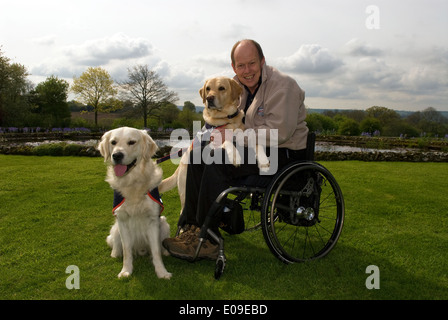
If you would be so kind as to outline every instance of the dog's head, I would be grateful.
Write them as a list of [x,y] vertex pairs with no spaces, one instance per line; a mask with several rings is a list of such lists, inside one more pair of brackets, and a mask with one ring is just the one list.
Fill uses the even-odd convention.
[[242,93],[242,89],[240,85],[234,80],[230,78],[224,77],[217,77],[206,80],[205,85],[198,91],[203,100],[205,106],[210,109],[222,110],[226,106],[230,105],[234,105],[238,102],[239,98]]
[[124,176],[137,165],[141,162],[145,162],[150,161],[152,156],[154,155],[158,148],[156,144],[146,131],[127,127],[123,127],[106,132],[99,143],[98,148],[105,161],[110,161],[114,169],[114,173],[118,177]]

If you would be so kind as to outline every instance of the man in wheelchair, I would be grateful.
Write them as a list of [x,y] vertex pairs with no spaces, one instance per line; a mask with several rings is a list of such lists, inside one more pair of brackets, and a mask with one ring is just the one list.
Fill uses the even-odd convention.
[[[271,130],[277,130],[278,136],[278,145],[276,150],[271,150],[267,144],[267,152],[278,152],[278,168],[280,169],[292,161],[306,160],[306,146],[308,131],[305,120],[306,116],[306,111],[304,103],[304,92],[294,79],[267,65],[260,45],[252,40],[241,40],[234,45],[231,52],[232,67],[236,75],[234,79],[245,88],[241,99],[239,108],[245,111],[245,127],[256,131],[260,129]],[[207,239],[202,245],[198,256],[196,252],[199,240],[200,228],[204,223],[210,208],[220,193],[230,187],[234,181],[259,174],[258,164],[245,162],[237,167],[226,162],[224,158],[221,163],[209,163],[202,158],[200,163],[189,162],[187,173],[185,205],[179,223],[184,232],[173,238],[164,239],[163,245],[173,256],[192,261],[196,258],[203,258],[216,259],[218,255],[218,246],[213,239]],[[222,217],[218,216],[211,221],[209,228],[218,234]],[[243,159],[249,159],[251,150],[245,147]],[[225,157],[224,151],[221,157]]]

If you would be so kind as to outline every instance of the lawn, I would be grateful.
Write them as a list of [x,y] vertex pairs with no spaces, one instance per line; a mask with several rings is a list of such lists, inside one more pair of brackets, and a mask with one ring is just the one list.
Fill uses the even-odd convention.
[[[113,222],[112,209],[112,191],[104,180],[105,166],[101,158],[12,156],[0,155],[0,299],[191,299],[195,300],[210,299],[238,300],[243,299],[301,299],[448,299],[448,203],[446,199],[448,163],[408,163],[347,161],[343,162],[322,162],[333,174],[339,183],[345,197],[346,215],[344,229],[337,245],[327,257],[313,262],[285,266],[271,254],[264,241],[261,231],[249,232],[234,236],[225,235],[226,253],[228,264],[221,279],[217,281],[213,278],[214,261],[200,261],[193,264],[170,257],[164,257],[165,267],[174,274],[170,281],[157,279],[152,265],[147,257],[136,258],[134,272],[130,279],[120,280],[116,277],[122,266],[121,259],[112,259],[105,239]],[[179,210],[179,202],[176,189],[163,195],[165,212],[174,232]],[[66,286],[66,268],[72,265],[78,266],[80,288],[69,290]],[[365,271],[370,264],[378,267],[380,289],[366,289],[366,279],[371,275]],[[162,164],[165,176],[171,174],[175,168],[169,161]]]

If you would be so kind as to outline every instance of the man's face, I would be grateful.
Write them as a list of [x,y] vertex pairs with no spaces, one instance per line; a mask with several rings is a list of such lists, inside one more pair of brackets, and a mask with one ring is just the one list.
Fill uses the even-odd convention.
[[258,84],[261,74],[262,67],[265,63],[265,59],[260,60],[258,53],[254,45],[248,42],[244,42],[237,47],[234,52],[234,56],[235,64],[232,64],[233,69],[237,76],[240,82],[249,88],[249,90],[253,93],[258,86]]

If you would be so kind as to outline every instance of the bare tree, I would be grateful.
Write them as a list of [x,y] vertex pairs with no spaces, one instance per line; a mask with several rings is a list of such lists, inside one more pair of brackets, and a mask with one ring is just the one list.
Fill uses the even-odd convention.
[[177,101],[178,97],[176,93],[172,91],[169,91],[167,86],[156,72],[149,69],[148,65],[137,65],[128,69],[128,80],[121,83],[121,87],[126,98],[132,101],[136,107],[140,108],[144,121],[144,126],[147,127],[147,120],[149,116],[153,115],[156,111],[160,109],[165,102],[169,102],[173,103]]

